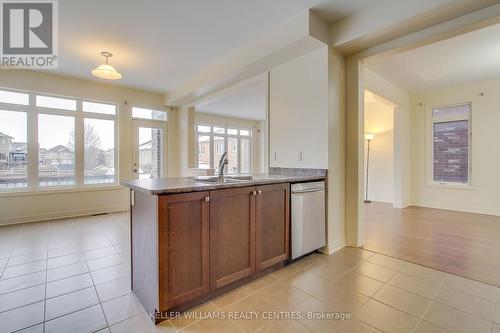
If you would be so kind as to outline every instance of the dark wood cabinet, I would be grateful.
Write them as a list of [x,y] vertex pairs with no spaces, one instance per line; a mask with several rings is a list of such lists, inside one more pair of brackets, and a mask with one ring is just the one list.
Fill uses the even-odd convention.
[[163,195],[158,197],[158,230],[159,274],[159,302],[161,312],[209,293],[209,192],[194,192],[181,194]]
[[154,319],[156,323],[165,319],[165,315],[170,311],[183,311],[235,287],[282,266],[288,256],[289,208],[289,184],[272,184],[198,192],[158,195],[152,195],[141,192],[133,194],[131,231],[132,253],[132,289],[148,313],[157,313]]
[[256,270],[262,270],[287,259],[289,251],[289,184],[274,184],[270,185],[258,186],[256,189],[258,194],[256,198]]
[[245,188],[227,189],[219,190],[210,192],[210,283],[211,289],[216,289],[250,275],[255,271],[255,210],[256,192],[254,187],[243,187]]

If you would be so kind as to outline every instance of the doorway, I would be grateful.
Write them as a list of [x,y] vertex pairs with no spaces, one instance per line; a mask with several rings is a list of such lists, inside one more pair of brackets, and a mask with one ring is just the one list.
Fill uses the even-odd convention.
[[165,161],[167,142],[167,128],[165,122],[149,120],[133,120],[133,143],[132,147],[133,151],[133,176],[137,179],[148,179],[161,178],[166,176],[166,161]]
[[364,94],[364,131],[365,147],[364,154],[365,158],[364,179],[365,188],[364,195],[364,203],[368,204],[380,202],[393,204],[397,189],[394,188],[395,180],[394,149],[394,110],[398,105],[385,98],[370,91],[365,89]]

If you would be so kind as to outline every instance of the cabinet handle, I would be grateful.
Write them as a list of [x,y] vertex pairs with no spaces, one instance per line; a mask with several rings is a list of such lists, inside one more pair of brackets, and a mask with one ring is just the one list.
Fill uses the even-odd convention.
[[254,190],[252,193],[253,196],[256,196],[257,195],[257,191]]
[[210,197],[208,196],[205,197],[205,202],[210,202]]
[[262,190],[258,190],[258,194],[261,195],[262,194]]

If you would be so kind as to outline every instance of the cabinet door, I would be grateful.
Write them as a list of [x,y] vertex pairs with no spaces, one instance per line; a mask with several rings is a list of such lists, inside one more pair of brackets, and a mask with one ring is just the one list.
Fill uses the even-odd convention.
[[252,274],[255,270],[255,204],[256,192],[254,187],[247,187],[243,188],[218,190],[210,192],[210,285],[213,290]]
[[158,211],[159,228],[158,232],[159,238],[159,295],[160,311],[164,311],[178,305],[203,295],[209,292],[209,192],[195,192],[190,193],[159,196]]
[[289,183],[284,184],[278,184],[259,186],[256,188],[258,193],[256,203],[256,269],[261,270],[271,266],[288,258],[289,248]]

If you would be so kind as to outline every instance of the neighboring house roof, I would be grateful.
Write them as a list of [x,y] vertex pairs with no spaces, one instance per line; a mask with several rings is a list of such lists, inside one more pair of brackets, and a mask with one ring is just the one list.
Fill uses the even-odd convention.
[[48,150],[48,152],[53,152],[57,153],[66,152],[73,152],[67,147],[62,145],[58,145],[54,147],[53,147]]
[[0,132],[0,137],[6,137],[12,139],[14,138],[4,133]]
[[12,146],[14,151],[19,152],[27,152],[27,143],[21,142],[12,142]]

